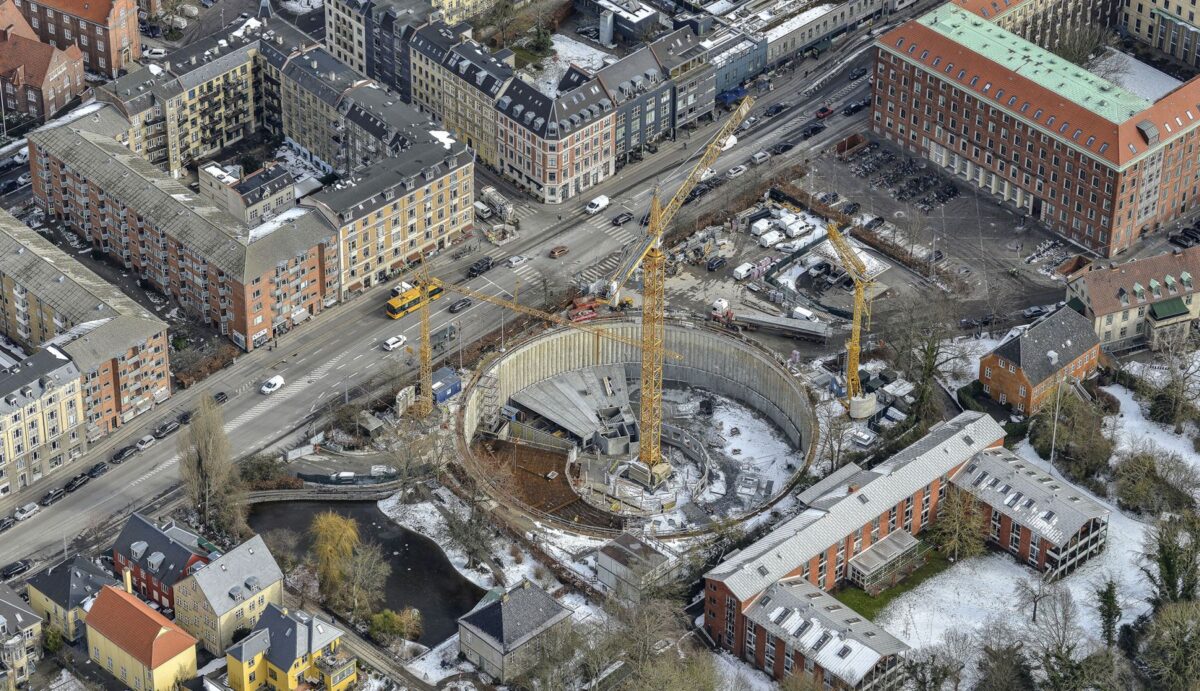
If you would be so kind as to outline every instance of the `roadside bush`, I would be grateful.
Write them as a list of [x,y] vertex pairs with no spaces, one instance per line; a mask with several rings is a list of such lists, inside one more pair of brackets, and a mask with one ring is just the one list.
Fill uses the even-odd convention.
[[1200,486],[1200,475],[1176,453],[1166,453],[1155,445],[1148,443],[1140,445],[1123,456],[1114,469],[1114,491],[1120,506],[1128,510],[1151,515],[1167,512],[1176,512],[1195,505],[1194,493]]
[[1112,441],[1102,432],[1102,416],[1096,407],[1080,398],[1071,391],[1064,391],[1058,406],[1059,410],[1057,433],[1054,429],[1054,404],[1047,404],[1037,413],[1030,428],[1030,442],[1041,457],[1047,459],[1051,457],[1051,443],[1054,438],[1055,462],[1068,478],[1076,482],[1095,479],[1106,474],[1113,449]]
[[258,454],[244,461],[239,468],[240,477],[250,490],[296,489],[302,488],[304,484],[301,479],[290,474],[286,469],[286,465],[280,456],[272,454]]
[[985,408],[977,399],[983,395],[982,386],[976,379],[968,384],[962,387],[956,392],[957,400],[962,407],[967,410],[979,412],[985,412]]

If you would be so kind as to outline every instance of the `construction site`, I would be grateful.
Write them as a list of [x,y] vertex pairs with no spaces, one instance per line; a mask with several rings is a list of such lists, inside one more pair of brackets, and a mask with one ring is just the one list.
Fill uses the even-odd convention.
[[591,323],[592,327],[627,342],[565,327],[554,328],[517,345],[485,366],[464,393],[458,418],[460,443],[484,488],[520,503],[529,513],[565,527],[577,527],[589,531],[640,527],[660,535],[697,531],[717,518],[740,518],[774,502],[805,470],[809,462],[814,420],[805,387],[775,355],[753,342],[702,322],[665,322],[663,347],[679,357],[668,357],[663,366],[661,463],[645,464],[641,420],[641,353],[628,343],[640,340],[642,325],[634,320],[614,319]]

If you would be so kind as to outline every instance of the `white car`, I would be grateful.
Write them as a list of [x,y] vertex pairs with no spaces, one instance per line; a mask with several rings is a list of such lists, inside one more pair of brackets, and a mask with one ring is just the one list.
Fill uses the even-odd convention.
[[157,439],[152,435],[145,435],[136,442],[136,446],[139,451],[144,451],[155,444]]
[[20,149],[12,158],[19,164],[23,164],[28,162],[29,156],[29,152],[28,145]]
[[25,520],[35,514],[40,510],[40,506],[35,503],[29,503],[16,509],[14,514],[14,518],[19,521]]
[[521,255],[515,255],[508,258],[507,263],[508,268],[514,268],[523,264],[528,261],[528,257]]
[[391,337],[385,340],[382,346],[385,351],[393,351],[401,348],[405,346],[407,342],[407,337],[403,335]]
[[27,185],[31,183],[32,177],[31,173],[27,172],[20,175],[17,180],[19,186]]
[[732,179],[743,175],[747,171],[747,167],[744,165],[738,165],[729,169],[726,175],[728,179]]
[[716,172],[713,168],[709,167],[701,172],[700,180],[705,181],[715,176]]
[[166,57],[167,52],[164,48],[148,47],[142,53],[143,57],[149,59],[158,59]]
[[272,377],[263,383],[260,389],[262,394],[267,395],[273,393],[283,387],[285,381],[283,377],[278,375]]

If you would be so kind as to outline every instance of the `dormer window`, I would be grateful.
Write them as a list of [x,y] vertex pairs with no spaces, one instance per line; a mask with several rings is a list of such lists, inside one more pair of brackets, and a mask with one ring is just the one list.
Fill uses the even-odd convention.
[[1177,285],[1176,281],[1173,276],[1169,275],[1164,277],[1164,282],[1169,292],[1173,294],[1177,292]]
[[1161,297],[1161,286],[1156,279],[1150,279],[1149,286],[1154,297]]
[[1181,274],[1180,279],[1183,284],[1189,291],[1192,287],[1192,279],[1189,272],[1183,271]]
[[1123,287],[1118,289],[1118,298],[1122,305],[1129,305],[1128,293]]
[[1144,287],[1139,283],[1135,283],[1133,287],[1134,295],[1138,301],[1145,301],[1145,296]]

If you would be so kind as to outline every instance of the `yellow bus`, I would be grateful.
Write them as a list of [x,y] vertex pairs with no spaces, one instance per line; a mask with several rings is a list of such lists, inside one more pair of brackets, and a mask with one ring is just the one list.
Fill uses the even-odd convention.
[[[418,309],[421,303],[421,287],[403,283],[393,289],[394,297],[389,300],[386,307],[387,315],[394,319],[398,319]],[[430,300],[440,298],[444,291],[442,287],[434,285],[428,289]]]

